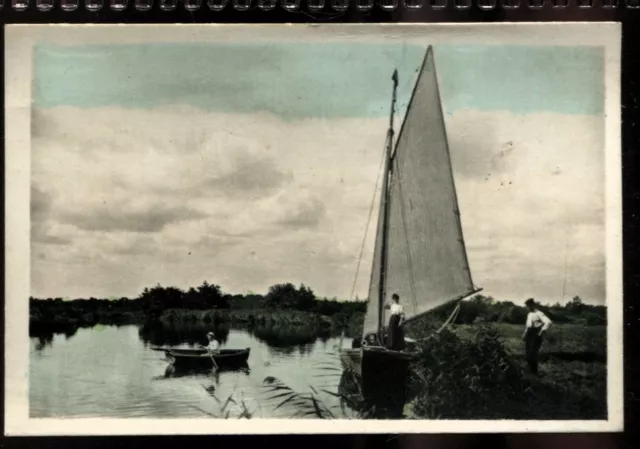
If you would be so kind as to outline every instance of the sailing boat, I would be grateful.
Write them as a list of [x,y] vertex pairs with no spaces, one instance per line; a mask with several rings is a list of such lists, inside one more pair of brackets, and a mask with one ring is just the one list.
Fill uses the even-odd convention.
[[[367,309],[359,352],[361,379],[365,390],[372,371],[378,379],[383,372],[406,365],[413,355],[411,339],[406,339],[405,350],[390,350],[386,346],[385,329],[388,317],[384,306],[393,293],[398,294],[405,313],[405,324],[417,319],[433,309],[446,303],[457,302],[481,290],[473,285],[464,241],[436,73],[432,47],[428,47],[418,74],[402,125],[395,143],[393,125],[398,79],[397,70],[393,75],[393,92],[389,128],[387,136],[385,166]],[[379,387],[388,385],[388,380],[376,383]],[[394,370],[392,375],[397,380],[398,372]],[[353,359],[355,351],[350,351]]]

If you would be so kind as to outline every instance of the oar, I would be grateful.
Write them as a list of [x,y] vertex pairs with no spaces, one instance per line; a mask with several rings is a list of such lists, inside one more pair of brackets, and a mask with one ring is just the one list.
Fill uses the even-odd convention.
[[216,371],[220,369],[219,368],[212,354],[210,353],[212,352],[207,351],[210,356],[211,359],[216,370]]

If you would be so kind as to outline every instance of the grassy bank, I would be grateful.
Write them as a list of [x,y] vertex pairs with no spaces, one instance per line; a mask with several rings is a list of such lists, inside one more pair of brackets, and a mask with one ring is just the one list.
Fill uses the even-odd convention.
[[[419,341],[419,356],[410,368],[409,393],[404,409],[404,419],[468,419],[563,420],[586,420],[607,419],[606,326],[556,325],[550,330],[541,351],[540,375],[532,375],[527,371],[521,325],[483,323],[479,324],[452,326],[435,335],[428,331],[431,338]],[[296,404],[300,407],[293,416],[308,415],[321,419],[342,418],[389,418],[385,414],[385,397],[363,398],[361,379],[345,365],[326,362],[318,367],[320,380],[307,391],[295,391],[280,381],[271,390],[279,407],[283,403]],[[333,409],[318,396],[324,392],[338,398],[348,409]],[[330,375],[335,375],[338,386],[327,389],[320,385]],[[584,360],[582,353],[599,353],[601,358]],[[264,379],[268,386],[273,386],[273,379]]]
[[421,345],[421,356],[415,366],[411,382],[413,397],[406,409],[408,416],[420,419],[606,419],[606,379],[606,326],[567,325],[555,325],[548,333],[541,349],[539,376],[527,373],[522,338],[522,325],[486,324],[454,326]]

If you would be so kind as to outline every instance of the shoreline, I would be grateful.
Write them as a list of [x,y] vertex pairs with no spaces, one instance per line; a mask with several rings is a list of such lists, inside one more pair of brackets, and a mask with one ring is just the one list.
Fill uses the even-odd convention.
[[138,325],[143,326],[150,323],[155,323],[167,326],[210,325],[212,329],[221,325],[264,326],[284,326],[294,328],[304,327],[311,330],[324,331],[343,331],[351,336],[356,334],[364,319],[364,313],[356,312],[345,319],[344,315],[338,317],[309,312],[295,310],[241,309],[223,309],[203,310],[181,309],[168,309],[158,315],[150,314],[140,311],[104,311],[75,314],[61,313],[49,318],[37,313],[30,314],[29,326],[30,334],[37,334],[41,332],[66,333],[74,331],[80,328],[91,328],[97,325]]

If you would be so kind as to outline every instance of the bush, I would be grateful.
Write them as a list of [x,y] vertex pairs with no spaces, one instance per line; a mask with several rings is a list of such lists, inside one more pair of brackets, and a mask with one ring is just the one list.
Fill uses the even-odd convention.
[[412,371],[411,386],[415,396],[413,410],[420,417],[431,419],[471,419],[492,418],[502,408],[495,403],[517,400],[525,400],[527,386],[523,379],[522,369],[516,364],[504,346],[500,332],[491,325],[479,325],[476,334],[469,340],[463,340],[453,332],[447,329],[420,344],[420,355]]

